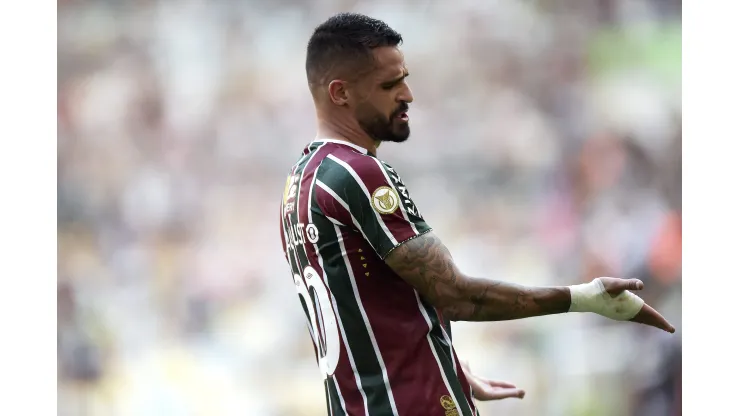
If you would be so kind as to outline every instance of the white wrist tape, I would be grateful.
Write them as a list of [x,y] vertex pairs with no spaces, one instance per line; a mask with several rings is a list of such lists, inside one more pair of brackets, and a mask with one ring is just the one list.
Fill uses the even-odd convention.
[[569,286],[571,294],[571,306],[568,312],[592,312],[614,320],[624,321],[634,318],[641,309],[644,303],[642,299],[636,295],[626,290],[621,293],[616,297],[612,297],[606,290],[601,280],[596,278],[591,283]]

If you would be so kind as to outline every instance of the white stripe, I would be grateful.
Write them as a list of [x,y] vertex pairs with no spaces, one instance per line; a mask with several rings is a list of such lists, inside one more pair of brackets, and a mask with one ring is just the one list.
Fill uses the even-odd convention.
[[[330,188],[320,180],[316,180],[316,184],[333,197],[349,214],[354,224],[368,242],[370,241],[357,220],[353,215],[347,203],[340,197]],[[334,223],[338,225],[345,225],[340,222],[332,218],[327,217]]]
[[347,413],[345,399],[344,401],[343,396],[340,389],[335,377],[331,377],[331,379],[334,384],[337,391],[340,402],[341,407],[346,415]]
[[[345,162],[337,158],[330,154],[327,157],[344,167],[354,178],[363,191],[367,197],[370,204],[372,207],[372,198],[371,194],[359,176],[352,167]],[[374,209],[371,210],[375,215],[381,227],[385,232],[387,236],[393,245],[393,246],[397,246],[398,242],[390,231],[387,227],[384,221],[379,213]]]
[[325,388],[326,390],[327,398],[329,410],[329,416],[334,416],[334,406],[333,408],[330,392],[328,385],[327,384]]
[[[456,375],[458,375],[457,363],[453,346],[451,339],[443,328],[443,332],[445,333],[445,337],[448,342],[450,346],[450,352],[452,360],[454,370]],[[450,323],[451,327],[452,323]]]
[[364,154],[368,154],[368,150],[360,146],[354,144],[350,142],[343,140],[332,139],[318,138],[318,137],[311,143],[319,143],[323,142],[326,143],[330,143],[348,146]]
[[[405,207],[401,201],[401,195],[397,195],[399,199],[399,204],[401,207],[401,211],[404,218],[411,226],[417,236],[420,233],[413,222],[409,220]],[[380,161],[376,158],[373,159],[379,167],[381,171],[386,179],[389,185],[395,190],[396,188],[392,181],[388,175]]]
[[[362,397],[365,410],[365,415],[369,415],[368,400],[365,392],[362,386],[358,370],[357,370],[354,358],[348,343],[347,336],[343,324],[339,318],[338,313],[338,306],[336,302],[336,298],[330,290],[332,303],[339,326],[343,341],[345,346],[356,383]],[[342,240],[341,231],[337,232],[338,242],[339,244]],[[323,268],[323,260],[321,260],[322,270]],[[337,228],[335,224],[335,230]],[[346,407],[345,412],[346,414]]]
[[331,222],[340,226],[344,226],[346,224],[344,224],[338,220],[332,217],[327,216],[325,215],[326,218]]
[[[457,365],[455,357],[454,349],[452,343],[451,338],[449,337],[444,325],[440,325],[444,336],[446,341],[447,341],[450,346],[450,351],[453,367],[454,370],[456,375],[458,374],[457,369]],[[452,324],[451,322],[450,325]]]
[[[451,385],[445,373],[442,365],[433,343],[430,332],[428,332],[427,337],[428,342],[430,346],[432,352],[438,364],[444,383],[447,388],[450,396],[461,413],[462,409],[455,395],[452,390]],[[424,308],[418,293],[415,289],[414,293],[416,297],[419,308],[427,323],[428,327],[430,331],[433,327],[429,316],[427,312]]]
[[350,261],[347,255],[346,248],[341,237],[341,231],[337,225],[334,226],[340,246],[342,255],[346,265],[356,300],[372,344],[377,358],[381,368],[383,377],[392,410],[394,415],[398,416],[398,411],[396,407],[395,401],[390,384],[386,368],[371,326],[360,297],[357,286],[356,281]]
[[[330,288],[326,279],[323,258],[320,253],[317,243],[312,243],[322,272],[320,276],[330,295],[331,300],[336,321],[338,322],[343,341],[345,346],[353,373],[355,377],[357,386],[361,393],[367,414],[368,414],[368,408],[366,395],[362,389],[359,377],[353,356],[350,350],[342,321],[338,313],[338,307],[333,293]],[[316,182],[318,171],[321,165],[314,170],[313,179],[309,189],[308,200],[308,222],[312,224],[312,212],[311,208],[312,198],[312,192]],[[347,415],[346,404],[338,384],[335,377],[331,377],[336,387],[342,408]]]

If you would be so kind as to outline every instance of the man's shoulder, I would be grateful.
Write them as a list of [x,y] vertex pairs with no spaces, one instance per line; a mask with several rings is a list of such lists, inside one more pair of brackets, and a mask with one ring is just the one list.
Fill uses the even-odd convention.
[[358,180],[366,178],[378,176],[383,176],[385,170],[384,163],[370,155],[359,153],[349,149],[338,146],[327,153],[323,157],[320,164],[319,173],[320,177],[329,176],[341,181],[350,180]]

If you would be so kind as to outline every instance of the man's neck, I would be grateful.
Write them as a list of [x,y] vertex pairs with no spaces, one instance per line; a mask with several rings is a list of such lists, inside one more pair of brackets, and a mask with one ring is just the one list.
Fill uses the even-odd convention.
[[317,133],[319,138],[325,138],[345,141],[365,149],[371,154],[376,155],[380,142],[372,139],[360,128],[349,123],[344,123],[340,121],[331,121],[318,119],[318,129]]

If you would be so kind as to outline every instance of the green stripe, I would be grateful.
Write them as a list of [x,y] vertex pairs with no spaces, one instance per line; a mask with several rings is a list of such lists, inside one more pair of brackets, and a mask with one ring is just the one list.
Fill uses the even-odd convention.
[[341,401],[340,401],[338,392],[334,383],[333,377],[325,380],[325,385],[327,393],[327,404],[331,406],[328,414],[331,415],[333,410],[333,416],[346,416],[346,414],[342,408]]
[[[338,310],[336,312],[345,331],[347,347],[351,350],[362,388],[368,400],[368,409],[371,416],[389,415],[393,414],[388,393],[382,374],[382,370],[374,349],[351,284],[349,275],[334,228],[334,224],[324,216],[314,214],[312,220],[319,232],[318,247],[323,258],[324,268],[327,283],[336,300]],[[311,204],[316,204],[314,199]]]
[[332,407],[335,406],[331,402],[331,395],[329,389],[330,382],[327,378],[324,381],[324,386],[325,398],[327,409],[327,415],[330,416],[332,415]]
[[467,401],[461,384],[456,373],[450,345],[445,338],[442,329],[441,323],[437,315],[436,311],[422,300],[421,302],[432,324],[432,329],[430,333],[431,340],[440,362],[443,372],[443,377],[446,377],[452,391],[450,392],[456,399],[461,408],[457,410],[464,416],[473,416],[472,411]]
[[359,224],[368,241],[377,253],[386,253],[392,249],[394,245],[382,227],[368,197],[352,175],[345,167],[326,157],[317,174],[317,178],[326,185],[347,204],[352,214]]

